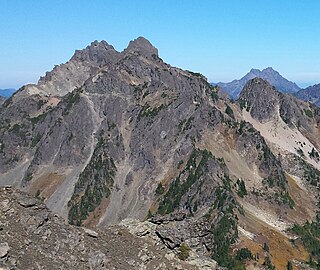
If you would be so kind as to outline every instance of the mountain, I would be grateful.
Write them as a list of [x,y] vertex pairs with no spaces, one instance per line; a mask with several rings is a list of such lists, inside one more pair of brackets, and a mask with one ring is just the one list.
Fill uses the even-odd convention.
[[11,88],[9,89],[0,89],[0,95],[1,97],[5,97],[7,98],[11,96],[16,90],[16,89]]
[[[231,101],[220,93],[219,87],[211,86],[203,75],[170,66],[159,57],[158,51],[146,38],[140,37],[130,42],[124,51],[118,52],[105,41],[94,42],[85,49],[77,51],[67,63],[57,66],[34,85],[25,85],[0,106],[0,185],[17,188],[42,199],[47,208],[70,224],[65,230],[78,230],[77,226],[104,231],[119,225],[139,239],[160,247],[166,253],[165,257],[195,265],[196,269],[244,269],[244,264],[252,269],[265,269],[264,265],[285,270],[288,263],[300,268],[305,266],[311,255],[313,261],[319,261],[320,257],[317,247],[317,235],[308,233],[309,228],[313,233],[319,225],[317,218],[320,176],[319,150],[320,114],[319,108],[278,90],[268,82],[260,78],[252,78],[244,86],[237,101]],[[78,267],[86,267],[84,261]]]
[[216,84],[224,91],[226,92],[234,99],[238,98],[241,91],[245,84],[250,80],[254,78],[259,77],[267,81],[272,85],[276,87],[280,92],[289,93],[295,93],[301,89],[294,83],[288,80],[281,76],[278,72],[274,70],[270,67],[266,68],[261,71],[258,69],[251,69],[249,73],[248,73],[243,77],[239,80],[235,80],[228,83],[224,83],[220,82]]
[[320,107],[320,84],[315,84],[315,85],[305,88],[307,89],[302,89],[296,93],[295,92],[295,96],[303,100],[308,101]]

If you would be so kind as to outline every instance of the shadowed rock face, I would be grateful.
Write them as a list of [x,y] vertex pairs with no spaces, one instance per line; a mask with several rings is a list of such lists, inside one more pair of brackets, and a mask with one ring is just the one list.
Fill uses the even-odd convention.
[[[35,85],[24,86],[0,107],[0,184],[11,184],[42,197],[48,207],[73,224],[94,228],[117,224],[128,219],[143,220],[147,217],[154,217],[151,221],[158,225],[154,232],[163,244],[178,254],[183,243],[203,256],[214,257],[221,265],[228,266],[222,259],[238,240],[238,226],[246,227],[251,222],[245,215],[246,210],[266,227],[278,228],[273,218],[280,216],[290,223],[311,218],[317,209],[311,204],[307,217],[301,216],[302,210],[297,214],[293,208],[292,190],[281,157],[286,158],[288,149],[293,163],[299,177],[303,175],[304,169],[295,150],[296,144],[305,142],[300,158],[314,166],[318,167],[315,150],[319,150],[319,111],[314,107],[287,94],[280,93],[265,80],[257,78],[247,81],[238,101],[232,102],[221,95],[218,88],[210,85],[202,75],[170,66],[159,57],[157,49],[146,39],[140,37],[130,43],[123,52],[118,52],[105,42],[94,42],[84,50],[78,51],[67,63],[56,67]],[[284,129],[300,135],[299,140],[286,137],[295,147],[281,148],[263,128],[270,123],[277,128],[280,122]],[[314,147],[312,160],[307,153]],[[228,245],[221,248],[221,243]]]
[[276,108],[279,104],[278,99],[279,101],[279,94],[276,89],[272,86],[266,81],[260,78],[254,78],[247,83],[240,94],[239,99],[248,102],[247,106],[250,108],[250,112],[252,116],[260,121],[268,121],[273,117],[276,112],[277,108]]

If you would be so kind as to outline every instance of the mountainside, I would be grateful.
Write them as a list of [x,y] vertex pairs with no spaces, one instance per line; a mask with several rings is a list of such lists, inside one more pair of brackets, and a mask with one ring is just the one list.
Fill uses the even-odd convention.
[[[35,85],[26,85],[0,106],[0,184],[14,186],[41,198],[50,210],[59,215],[73,225],[104,229],[121,224],[131,232],[147,241],[156,241],[182,260],[193,261],[199,269],[215,269],[215,264],[232,269],[263,269],[264,265],[285,269],[290,262],[302,270],[311,253],[313,261],[319,260],[319,253],[306,244],[303,225],[307,220],[317,222],[320,169],[319,153],[320,109],[279,91],[264,79],[254,78],[246,83],[237,101],[232,102],[220,94],[220,89],[209,84],[203,75],[170,66],[159,57],[157,49],[146,39],[140,37],[130,43],[123,52],[118,52],[105,42],[94,42],[84,50],[78,51],[67,63],[56,67]],[[190,254],[206,259],[204,268]],[[289,230],[295,224],[295,231]]]
[[308,101],[314,104],[319,107],[320,107],[320,84],[317,84],[312,86],[305,88],[307,89],[302,89],[296,93],[295,92],[295,96],[303,100]]
[[222,90],[226,92],[234,99],[238,98],[239,95],[242,89],[248,81],[254,78],[258,77],[263,79],[267,81],[272,85],[276,87],[280,92],[289,93],[295,93],[301,89],[294,83],[288,80],[281,76],[278,72],[274,70],[270,67],[266,68],[261,71],[258,69],[251,69],[249,73],[247,73],[244,77],[239,80],[235,80],[228,83],[224,83],[220,82],[216,84],[222,89]]
[[5,97],[7,98],[11,96],[16,90],[12,88],[8,89],[0,89],[0,97]]

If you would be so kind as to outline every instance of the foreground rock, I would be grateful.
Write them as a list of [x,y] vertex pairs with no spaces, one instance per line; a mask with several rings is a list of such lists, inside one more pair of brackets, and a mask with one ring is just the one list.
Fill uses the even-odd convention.
[[97,232],[90,230],[68,225],[60,218],[48,211],[42,202],[9,187],[0,188],[0,269],[44,269],[48,270],[53,269],[172,269],[198,269],[197,267],[187,264],[173,256],[168,256],[161,246],[154,245],[151,241],[134,236],[122,227],[116,226]]

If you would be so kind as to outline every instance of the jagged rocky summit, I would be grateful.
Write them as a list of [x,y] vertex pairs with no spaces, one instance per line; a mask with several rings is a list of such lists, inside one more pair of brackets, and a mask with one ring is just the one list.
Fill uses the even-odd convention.
[[220,266],[232,269],[246,266],[263,270],[263,264],[273,265],[284,270],[289,261],[302,268],[311,253],[316,261],[319,255],[309,249],[298,235],[303,230],[289,231],[293,225],[302,226],[307,220],[316,222],[318,191],[320,177],[319,148],[319,108],[282,92],[261,77],[248,80],[236,102],[224,97],[218,87],[210,85],[203,75],[170,66],[159,57],[158,50],[146,39],[139,37],[120,53],[105,41],[94,42],[86,48],[76,52],[68,62],[55,67],[34,85],[26,85],[0,106],[0,185],[10,185],[41,198],[49,209],[73,225],[102,230],[120,224],[145,241],[160,243],[173,256],[194,264],[201,270]]

